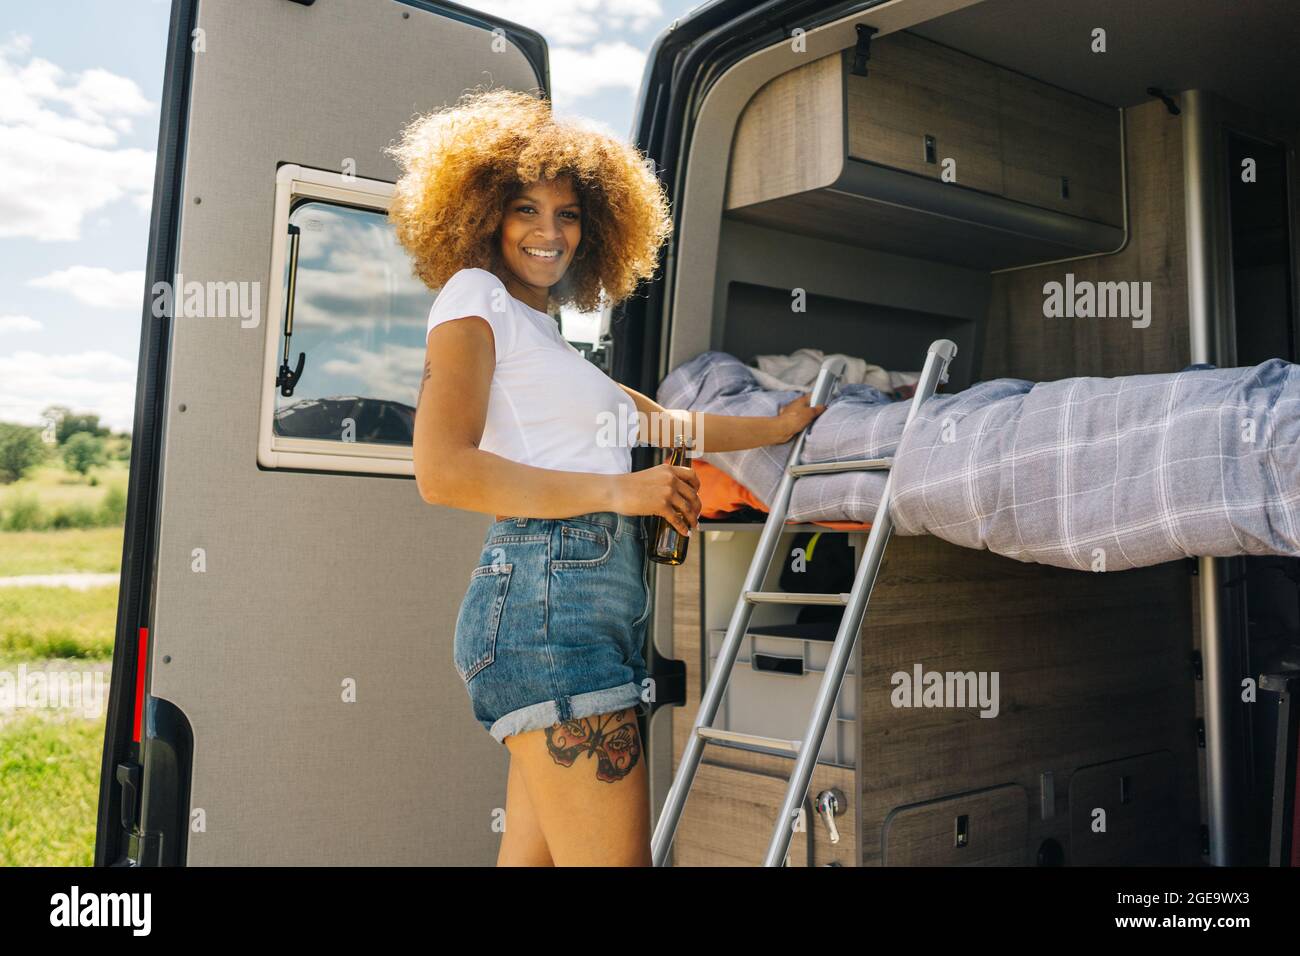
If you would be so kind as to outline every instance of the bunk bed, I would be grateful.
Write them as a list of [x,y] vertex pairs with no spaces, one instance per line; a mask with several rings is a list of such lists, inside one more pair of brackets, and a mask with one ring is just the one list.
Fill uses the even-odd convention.
[[[1195,367],[1177,373],[1075,378],[1040,383],[1008,378],[976,383],[954,395],[937,394],[923,405],[902,443],[903,424],[912,403],[866,384],[843,384],[808,430],[802,461],[810,463],[892,457],[895,486],[891,509],[900,535],[932,534],[954,544],[991,551],[1017,560],[1091,571],[1123,570],[1198,556],[1300,555],[1300,367],[1276,358],[1248,368]],[[800,392],[765,387],[755,369],[724,351],[707,351],[673,369],[658,389],[658,400],[667,407],[731,415],[773,415]],[[886,477],[879,471],[849,471],[806,478],[794,491],[787,519],[862,528],[877,508]],[[714,473],[704,486],[706,511],[715,516],[732,500],[764,509],[779,485],[789,444],[704,455],[702,459]]]

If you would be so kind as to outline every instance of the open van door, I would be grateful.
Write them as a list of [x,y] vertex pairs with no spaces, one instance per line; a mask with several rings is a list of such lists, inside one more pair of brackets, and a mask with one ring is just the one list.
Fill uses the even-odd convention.
[[151,225],[120,598],[96,837],[96,865],[255,864],[489,864],[495,859],[508,756],[475,722],[448,653],[457,609],[487,516],[425,505],[411,481],[410,433],[432,293],[415,278],[385,219],[396,167],[383,151],[412,116],[455,101],[466,88],[487,84],[550,93],[546,43],[536,32],[436,0],[264,0],[175,0],[172,9]]
[[[384,215],[397,169],[383,150],[414,115],[454,102],[465,89],[487,84],[550,93],[546,42],[535,32],[443,0],[173,0],[150,233],[116,641],[103,760],[95,858],[96,865],[491,864],[502,822],[508,754],[475,722],[449,655],[456,615],[489,516],[426,506],[414,489],[409,440],[432,293],[415,279]],[[879,0],[712,0],[671,24],[651,48],[636,109],[632,140],[657,166],[676,224],[658,276],[611,314],[608,351],[592,357],[618,381],[653,396],[672,362],[671,314],[684,300],[692,312],[703,299],[676,278],[687,156],[696,146],[700,105],[724,73],[799,29],[811,31],[888,2]],[[647,665],[655,690],[644,732],[653,808],[661,806],[673,774],[673,711],[686,700],[686,664],[674,658],[674,575],[655,567]],[[721,206],[721,187],[698,183],[696,219]],[[633,449],[634,470],[654,464],[654,448]],[[710,122],[704,151],[731,130]]]

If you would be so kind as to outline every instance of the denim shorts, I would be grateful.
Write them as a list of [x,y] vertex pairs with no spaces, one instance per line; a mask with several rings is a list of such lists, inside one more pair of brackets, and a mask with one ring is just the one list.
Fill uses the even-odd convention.
[[642,697],[647,675],[642,651],[650,613],[649,562],[646,556],[646,520],[610,512],[596,512],[552,519],[509,517],[491,524],[458,613],[454,642],[454,664],[465,684],[475,717],[499,743],[512,734],[553,726],[564,721],[635,707],[647,714]]

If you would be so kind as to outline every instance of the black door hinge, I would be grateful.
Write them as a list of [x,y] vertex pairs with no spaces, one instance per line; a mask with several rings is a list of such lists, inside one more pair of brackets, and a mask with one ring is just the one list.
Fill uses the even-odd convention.
[[868,75],[867,61],[870,59],[872,38],[878,33],[878,29],[864,24],[856,24],[857,38],[851,72],[855,75],[864,77]]

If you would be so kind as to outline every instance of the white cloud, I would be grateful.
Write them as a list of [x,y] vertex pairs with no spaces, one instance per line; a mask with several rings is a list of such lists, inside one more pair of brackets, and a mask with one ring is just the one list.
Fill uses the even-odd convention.
[[540,3],[535,0],[475,0],[471,5],[474,9],[490,16],[500,17],[533,29],[542,34],[550,44],[577,45],[593,42],[602,32],[617,34],[640,33],[663,18],[660,0],[546,0]]
[[11,332],[27,332],[40,330],[43,326],[40,322],[28,316],[22,315],[0,315],[0,334]]
[[[320,368],[321,372],[328,375],[355,379],[357,383],[354,388],[356,394],[374,396],[394,397],[414,404],[426,349],[391,345],[379,353],[350,344],[339,347],[342,356],[325,361]],[[410,383],[409,395],[397,394],[409,390],[396,383]]]
[[143,270],[116,272],[102,267],[74,266],[29,280],[27,284],[34,287],[67,292],[83,304],[106,309],[128,309],[142,307],[144,300],[144,274]]
[[[598,93],[606,88],[623,88],[635,93],[639,90],[647,52],[623,41],[598,43],[588,49],[569,47],[556,47],[549,52],[554,101],[558,104],[565,103]],[[557,115],[565,112],[557,106]]]
[[76,411],[92,411],[100,414],[102,423],[119,430],[131,428],[133,423],[136,369],[135,364],[105,350],[56,355],[23,350],[0,355],[0,420],[35,425],[43,424],[40,413],[51,404],[65,405]]
[[134,81],[95,67],[72,75],[50,61],[31,56],[31,37],[17,34],[0,45],[0,237],[28,237],[43,241],[78,240],[86,216],[122,198],[130,199],[137,209],[150,209],[154,161],[153,150],[117,147],[122,136],[132,132],[135,117],[156,116],[157,105],[148,101]]

